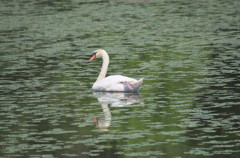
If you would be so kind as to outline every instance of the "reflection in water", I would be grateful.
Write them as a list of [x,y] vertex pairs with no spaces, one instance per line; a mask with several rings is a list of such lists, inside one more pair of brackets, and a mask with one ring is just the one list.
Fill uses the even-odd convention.
[[[240,75],[239,40],[239,1],[228,0],[194,1],[185,0],[177,1],[160,1],[152,0],[147,3],[141,3],[137,0],[118,0],[114,1],[94,0],[82,2],[74,0],[49,1],[45,0],[31,1],[12,1],[2,0],[0,4],[0,45],[1,49],[0,58],[0,134],[0,157],[79,157],[83,158],[96,157],[122,157],[172,157],[211,158],[240,157],[240,129],[239,120],[240,88],[239,79]],[[101,110],[96,100],[92,103],[93,96],[90,90],[91,84],[97,73],[96,66],[87,64],[88,53],[82,54],[102,47],[111,53],[112,64],[109,72],[114,74],[133,75],[147,78],[141,93],[144,98],[144,106],[138,106],[143,101],[130,94],[104,94],[100,93],[94,94],[102,106]],[[109,132],[100,132],[93,127],[93,123],[88,116],[101,113],[103,117],[93,118],[106,124],[97,124],[104,127],[99,129],[109,129]]]
[[105,131],[110,126],[112,118],[111,112],[109,108],[109,104],[112,107],[122,107],[131,105],[135,103],[142,103],[142,100],[139,94],[137,93],[119,93],[101,92],[93,92],[93,94],[98,100],[98,101],[101,105],[103,112],[104,116],[104,120],[99,120],[99,118],[95,117],[91,119],[94,121],[95,121],[97,127],[98,127]]

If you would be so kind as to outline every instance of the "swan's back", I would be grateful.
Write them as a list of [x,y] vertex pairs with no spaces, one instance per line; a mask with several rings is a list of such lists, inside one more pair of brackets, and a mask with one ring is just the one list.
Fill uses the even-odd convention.
[[92,88],[95,91],[112,91],[112,92],[116,91],[127,92],[131,92],[138,91],[143,82],[143,79],[138,80],[128,77],[120,75],[111,75],[113,76],[109,76],[95,83]]

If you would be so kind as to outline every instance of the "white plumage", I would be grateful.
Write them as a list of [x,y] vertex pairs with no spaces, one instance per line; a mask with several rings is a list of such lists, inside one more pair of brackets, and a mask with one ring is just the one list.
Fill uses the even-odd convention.
[[136,80],[136,79],[120,75],[114,75],[106,77],[106,75],[109,63],[109,57],[106,51],[101,49],[94,51],[90,60],[88,61],[91,61],[96,58],[102,58],[103,60],[102,68],[97,80],[93,85],[92,88],[95,91],[102,91],[121,92],[137,92],[142,84],[143,82],[143,78]]

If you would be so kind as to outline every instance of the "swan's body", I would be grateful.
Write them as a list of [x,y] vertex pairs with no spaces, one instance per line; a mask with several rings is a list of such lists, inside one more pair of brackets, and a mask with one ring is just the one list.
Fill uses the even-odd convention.
[[137,92],[142,84],[143,82],[143,78],[142,78],[138,80],[124,76],[118,75],[114,75],[106,77],[106,75],[109,63],[109,57],[106,51],[101,49],[94,51],[92,58],[88,61],[91,61],[96,58],[102,58],[103,60],[102,68],[100,73],[95,83],[93,84],[92,89],[95,91],[103,91],[122,92]]

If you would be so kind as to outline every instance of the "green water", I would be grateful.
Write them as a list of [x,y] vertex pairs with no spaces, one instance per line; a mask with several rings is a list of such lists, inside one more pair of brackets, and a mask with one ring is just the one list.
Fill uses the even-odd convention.
[[[240,26],[239,0],[202,0],[198,1],[186,0],[79,0],[26,0],[22,1],[12,0],[1,0],[0,5],[0,134],[0,157],[20,157],[43,158],[74,157],[87,158],[91,157],[108,158],[128,158],[132,157],[151,158],[165,157],[170,158],[198,158],[202,157],[211,158],[240,157]],[[139,95],[116,93],[92,93],[91,88],[97,77],[101,66],[101,60],[87,63],[94,49],[104,48],[110,54],[110,64],[108,75],[119,74],[135,78],[145,78],[144,83]]]

